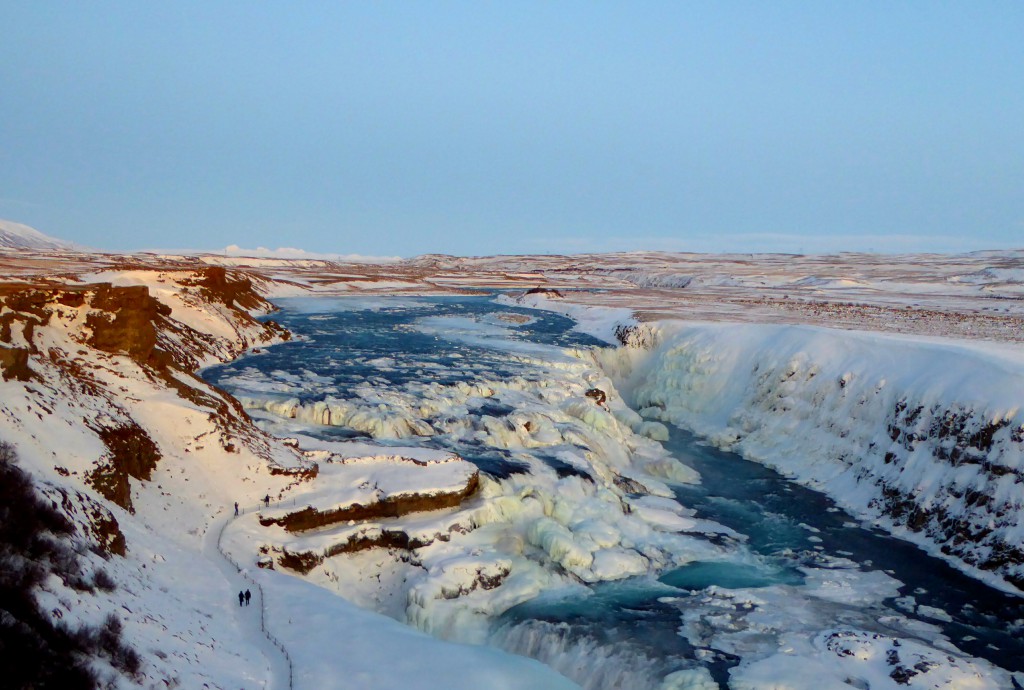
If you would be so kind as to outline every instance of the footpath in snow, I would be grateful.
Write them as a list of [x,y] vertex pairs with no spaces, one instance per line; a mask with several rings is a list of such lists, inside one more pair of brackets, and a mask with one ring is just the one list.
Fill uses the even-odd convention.
[[[254,597],[249,607],[236,607],[240,630],[263,650],[269,666],[260,682],[273,684],[258,686],[304,690],[375,690],[379,688],[444,688],[448,690],[476,690],[483,688],[498,690],[579,690],[576,684],[538,662],[488,647],[445,642],[380,614],[360,608],[337,594],[301,579],[270,570],[238,568],[229,552],[220,550],[223,533],[245,528],[243,519],[233,526],[233,516],[224,514],[214,520],[205,538],[204,552],[225,574],[227,594],[236,598],[238,589],[249,588]],[[245,515],[255,510],[246,506]]]
[[266,604],[262,587],[232,560],[221,548],[220,543],[223,532],[234,516],[226,512],[214,518],[205,536],[203,544],[203,555],[218,567],[225,579],[225,598],[232,602],[237,600],[237,592],[249,590],[252,596],[248,606],[229,606],[236,617],[239,634],[262,651],[268,666],[259,673],[253,673],[253,680],[259,687],[280,690],[292,688],[292,667],[286,651],[268,635],[265,628]]

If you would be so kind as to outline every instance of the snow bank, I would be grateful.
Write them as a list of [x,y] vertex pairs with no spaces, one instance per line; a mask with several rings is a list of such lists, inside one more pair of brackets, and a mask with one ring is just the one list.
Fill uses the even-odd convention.
[[543,293],[517,295],[505,294],[498,297],[495,301],[500,304],[538,309],[558,313],[573,319],[576,323],[575,329],[611,344],[619,343],[616,337],[616,330],[627,324],[635,324],[632,308],[590,307],[554,299]]
[[497,690],[571,689],[578,686],[538,662],[477,645],[456,645],[438,640],[381,615],[362,609],[307,582],[270,572],[254,572],[267,591],[268,621],[271,631],[289,650],[295,665],[294,687],[298,690],[312,690],[438,687],[451,690],[487,688]]

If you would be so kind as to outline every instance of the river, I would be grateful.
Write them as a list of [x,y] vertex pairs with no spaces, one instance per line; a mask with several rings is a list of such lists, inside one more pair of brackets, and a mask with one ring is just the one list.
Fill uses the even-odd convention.
[[[690,517],[724,527],[701,536],[721,555],[668,565],[646,574],[546,592],[514,605],[493,618],[488,643],[542,660],[588,688],[685,687],[668,682],[674,672],[703,668],[724,688],[739,664],[783,652],[798,633],[815,640],[825,632],[852,630],[921,642],[938,655],[952,648],[1010,671],[1024,671],[1024,600],[983,585],[913,546],[855,520],[821,494],[796,485],[768,468],[707,445],[684,430],[673,428],[663,446],[676,460],[700,474],[700,483],[665,482]],[[305,404],[328,399],[387,400],[386,394],[397,390],[407,397],[466,384],[480,386],[516,379],[518,390],[540,389],[581,372],[564,353],[603,345],[578,331],[564,317],[495,304],[489,296],[402,299],[370,298],[284,301],[284,310],[273,317],[299,336],[296,341],[204,372],[206,378],[246,400],[296,398]],[[430,445],[454,450],[499,482],[540,473],[531,463],[542,463],[562,477],[581,472],[561,448],[520,448],[451,432],[395,439],[382,435],[376,442]],[[470,419],[503,419],[525,404],[541,410],[547,397],[524,398],[498,392],[490,398],[468,397],[461,408]],[[304,433],[336,440],[374,435],[351,427],[308,425]],[[270,432],[284,433],[273,416],[255,408],[254,414]],[[439,430],[454,428],[450,420],[427,416],[423,420]]]

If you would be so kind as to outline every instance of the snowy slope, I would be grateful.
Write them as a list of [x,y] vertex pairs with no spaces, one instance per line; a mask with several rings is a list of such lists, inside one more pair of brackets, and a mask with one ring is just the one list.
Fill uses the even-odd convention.
[[48,250],[76,250],[77,246],[69,242],[48,236],[29,226],[11,221],[0,219],[0,248],[17,249]]

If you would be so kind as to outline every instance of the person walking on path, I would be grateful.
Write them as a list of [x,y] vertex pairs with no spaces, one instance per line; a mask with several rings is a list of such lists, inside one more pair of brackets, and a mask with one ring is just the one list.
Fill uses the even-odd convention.
[[239,506],[238,502],[234,502],[234,515],[237,516],[239,515]]
[[247,607],[250,603],[251,596],[251,592],[247,589],[244,593],[245,604]]
[[242,606],[244,601],[244,595],[242,591],[239,591],[238,596],[239,602],[239,606]]
[[264,499],[265,505],[265,507],[269,507],[270,499],[269,494],[267,494]]

